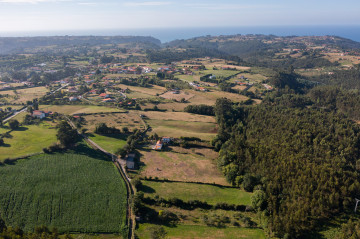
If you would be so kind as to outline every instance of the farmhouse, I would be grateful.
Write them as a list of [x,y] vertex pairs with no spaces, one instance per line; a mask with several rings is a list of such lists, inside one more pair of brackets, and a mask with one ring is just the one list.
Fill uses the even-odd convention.
[[110,96],[110,95],[106,93],[102,93],[98,96],[104,98],[109,98]]
[[156,150],[161,150],[163,145],[161,141],[162,140],[158,140],[154,148]]
[[46,115],[44,111],[35,110],[34,112],[33,110],[32,116],[36,118],[42,119],[46,117]]
[[69,101],[74,102],[72,101],[77,101],[79,99],[76,97],[69,97]]
[[101,101],[103,102],[113,102],[115,101],[111,98],[106,98]]

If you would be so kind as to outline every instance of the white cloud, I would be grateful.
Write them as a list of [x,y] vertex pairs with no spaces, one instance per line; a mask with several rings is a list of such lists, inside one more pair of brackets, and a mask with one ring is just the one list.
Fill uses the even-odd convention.
[[278,7],[280,6],[270,5],[266,5],[258,4],[260,5],[253,4],[255,5],[243,4],[224,4],[218,3],[220,4],[215,4],[203,3],[205,4],[199,3],[192,3],[190,4],[185,4],[185,6],[195,8],[205,9],[212,10],[231,10],[248,9],[252,9],[269,8],[273,8]]
[[95,6],[99,4],[92,2],[81,2],[79,3],[78,4],[78,5],[89,6]]
[[134,7],[141,6],[160,6],[169,5],[173,3],[171,2],[153,2],[155,1],[151,2],[150,1],[148,2],[127,2],[123,4],[126,6],[130,6]]
[[0,0],[0,3],[18,4],[36,4],[40,3],[55,2],[60,2],[71,1],[69,0]]

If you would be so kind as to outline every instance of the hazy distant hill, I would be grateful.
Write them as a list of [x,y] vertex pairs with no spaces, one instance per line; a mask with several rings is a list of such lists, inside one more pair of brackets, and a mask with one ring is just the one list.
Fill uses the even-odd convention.
[[23,49],[27,48],[42,47],[50,46],[54,45],[61,46],[67,46],[90,45],[88,46],[103,44],[111,44],[134,43],[145,43],[154,45],[158,46],[161,44],[160,40],[152,37],[136,36],[52,36],[48,37],[0,37],[0,54],[17,53],[21,53]]
[[352,49],[360,49],[360,42],[358,42],[343,38],[334,36],[306,36],[302,37],[294,36],[281,37],[272,35],[229,35],[225,36],[205,36],[182,40],[175,40],[166,44],[166,46],[173,47],[187,48],[190,47],[198,47],[218,50],[230,54],[245,57],[253,56],[255,54],[260,54],[262,55],[286,48],[295,49],[304,49],[308,46],[323,46],[347,50]]

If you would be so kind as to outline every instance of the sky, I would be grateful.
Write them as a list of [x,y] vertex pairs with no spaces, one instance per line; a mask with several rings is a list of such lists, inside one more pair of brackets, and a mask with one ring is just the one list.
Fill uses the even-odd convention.
[[112,29],[159,28],[204,27],[262,26],[301,25],[360,25],[360,0],[354,0],[267,0],[167,0],[141,1],[117,0],[0,0],[0,32],[17,32],[71,30]]

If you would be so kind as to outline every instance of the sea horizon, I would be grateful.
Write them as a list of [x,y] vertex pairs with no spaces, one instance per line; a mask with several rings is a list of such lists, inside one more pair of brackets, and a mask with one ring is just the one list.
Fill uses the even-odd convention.
[[336,36],[350,39],[354,41],[360,42],[360,25],[350,25],[344,26],[338,25],[340,26],[252,26],[230,27],[195,27],[187,28],[183,27],[171,28],[143,28],[129,29],[81,30],[63,30],[41,31],[29,31],[7,32],[0,32],[0,37],[24,37],[47,36],[117,36],[150,36],[160,40],[163,44],[164,43],[179,39],[189,39],[194,37],[207,36],[232,35],[239,34],[243,35],[252,34],[257,34],[283,36],[323,36],[325,35]]

